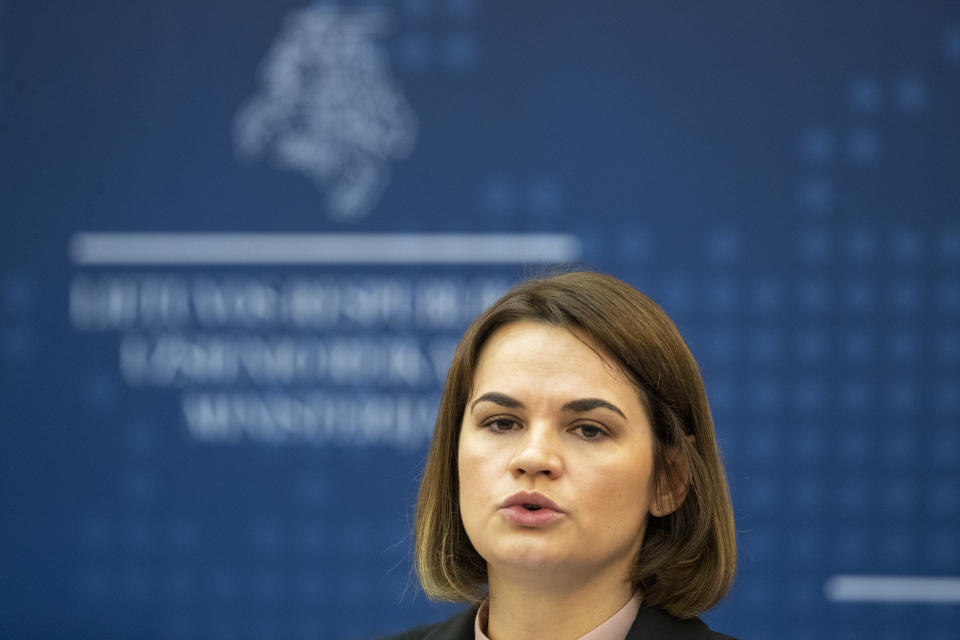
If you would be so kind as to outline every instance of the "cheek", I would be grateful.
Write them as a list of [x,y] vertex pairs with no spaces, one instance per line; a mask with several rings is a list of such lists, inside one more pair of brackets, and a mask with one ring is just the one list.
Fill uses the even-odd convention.
[[484,489],[488,484],[484,467],[485,459],[471,445],[469,441],[462,438],[458,452],[458,469],[460,508],[465,519],[474,513],[482,501]]
[[606,466],[582,481],[590,508],[596,518],[608,529],[621,529],[626,522],[639,526],[645,521],[650,508],[653,494],[652,485],[652,472],[643,465],[638,465],[635,460],[625,462],[614,467]]

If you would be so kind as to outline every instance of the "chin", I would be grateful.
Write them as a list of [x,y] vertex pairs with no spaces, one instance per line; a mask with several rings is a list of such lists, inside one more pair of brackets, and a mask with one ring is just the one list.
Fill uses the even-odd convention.
[[536,570],[561,567],[572,560],[569,553],[557,545],[544,540],[530,539],[523,539],[519,540],[501,540],[499,545],[490,551],[489,555],[481,553],[482,556],[488,560],[488,564],[493,564],[507,568]]

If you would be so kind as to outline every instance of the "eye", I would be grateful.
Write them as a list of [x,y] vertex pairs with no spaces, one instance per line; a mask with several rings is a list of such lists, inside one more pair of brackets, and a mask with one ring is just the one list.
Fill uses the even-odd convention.
[[598,425],[587,423],[579,424],[573,427],[573,431],[578,432],[583,439],[590,441],[597,441],[602,440],[608,437],[608,433],[603,428]]
[[505,433],[515,430],[518,426],[517,420],[507,417],[495,417],[483,423],[484,428],[494,433]]

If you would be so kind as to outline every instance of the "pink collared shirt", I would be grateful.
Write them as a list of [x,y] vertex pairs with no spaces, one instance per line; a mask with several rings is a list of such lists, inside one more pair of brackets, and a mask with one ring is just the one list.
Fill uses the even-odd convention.
[[[634,597],[619,611],[595,628],[579,638],[579,640],[624,640],[636,617],[640,607],[640,597]],[[479,609],[475,618],[475,640],[489,640],[483,629],[486,625],[488,612],[488,600],[484,600]]]

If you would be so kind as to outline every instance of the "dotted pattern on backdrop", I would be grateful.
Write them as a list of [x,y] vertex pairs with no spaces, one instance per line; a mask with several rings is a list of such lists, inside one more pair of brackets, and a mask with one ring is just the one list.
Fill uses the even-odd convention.
[[17,273],[11,273],[4,277],[0,283],[0,297],[2,297],[2,339],[0,339],[0,352],[8,365],[21,366],[30,362],[34,354],[36,337],[32,326],[38,301],[38,284],[28,276]]
[[[782,273],[755,273],[745,262],[750,252],[744,232],[732,225],[706,230],[697,240],[709,267],[703,274],[668,274],[652,294],[683,327],[706,376],[737,503],[743,568],[733,598],[751,609],[785,612],[799,621],[822,607],[822,575],[805,571],[814,561],[825,558],[838,572],[933,573],[960,562],[955,536],[960,510],[960,435],[955,428],[960,410],[960,228],[838,219],[838,210],[853,197],[831,171],[846,166],[867,172],[885,160],[885,139],[908,134],[912,119],[921,118],[938,92],[916,73],[885,81],[864,74],[852,78],[843,99],[853,124],[844,130],[820,124],[806,126],[798,135],[798,218],[792,268]],[[91,516],[79,526],[87,560],[78,577],[85,598],[105,603],[121,595],[133,605],[163,598],[169,614],[162,624],[169,638],[343,637],[360,632],[350,608],[362,613],[370,582],[380,580],[379,563],[369,561],[370,550],[401,545],[404,530],[371,531],[362,521],[333,528],[323,517],[332,501],[323,473],[303,468],[293,486],[299,517],[251,519],[237,534],[251,554],[251,567],[206,561],[217,542],[198,519],[167,514],[162,505],[165,434],[148,419],[134,419],[125,428],[129,470],[121,481],[128,517]],[[487,217],[496,222],[521,219],[543,229],[566,207],[560,181],[547,177],[516,179],[504,173],[486,178],[479,195]],[[619,271],[637,271],[657,260],[657,235],[632,227],[619,233],[587,228],[582,232],[594,262],[609,260]],[[459,33],[435,44],[418,35],[401,37],[396,55],[407,72],[425,71],[439,64],[456,70],[477,56],[474,40]],[[116,410],[122,384],[108,371],[91,372],[86,399],[98,411]],[[25,280],[9,279],[4,291],[12,310],[28,308],[32,288]],[[434,3],[404,2],[402,18],[412,24],[427,20]],[[944,56],[960,65],[960,30],[945,31]],[[824,621],[798,622],[793,637],[825,637]],[[914,622],[888,618],[883,637],[908,637]],[[471,3],[451,2],[448,19],[462,26],[473,13]],[[14,329],[5,334],[6,354],[22,351],[27,340]],[[894,108],[898,118],[882,129],[870,120],[883,108]],[[775,622],[758,619],[744,637],[766,637]],[[911,524],[918,518],[934,524],[919,535]],[[332,554],[351,570],[331,572]],[[251,617],[239,620],[234,607],[242,601]],[[823,521],[836,522],[829,539],[823,534]],[[840,637],[861,637],[857,627]]]
[[418,74],[440,70],[457,73],[467,71],[475,67],[480,62],[481,52],[477,37],[473,29],[473,22],[478,10],[478,2],[474,0],[449,0],[445,2],[436,2],[429,0],[403,0],[398,7],[401,31],[395,42],[393,55],[401,70],[408,73]]
[[[796,221],[782,271],[759,273],[750,266],[749,232],[732,224],[703,229],[693,239],[705,258],[702,272],[671,272],[645,288],[679,322],[704,370],[733,486],[742,541],[742,576],[719,622],[732,617],[736,608],[752,612],[735,630],[742,637],[767,637],[787,617],[793,627],[786,637],[910,637],[917,621],[902,608],[867,611],[876,626],[833,629],[834,613],[823,614],[823,574],[809,567],[825,561],[838,572],[937,574],[960,563],[956,535],[960,512],[960,327],[960,226],[905,222],[878,223],[854,214],[856,194],[844,189],[845,170],[868,172],[893,159],[887,152],[894,136],[903,135],[937,103],[944,88],[918,70],[887,77],[872,72],[854,75],[837,101],[850,124],[807,124],[797,135]],[[263,511],[229,532],[249,561],[240,567],[222,548],[225,533],[212,515],[190,505],[170,510],[185,435],[162,427],[160,419],[139,414],[124,402],[125,388],[112,368],[91,369],[81,382],[86,413],[120,423],[123,467],[113,485],[123,510],[87,513],[76,525],[83,556],[76,570],[78,588],[89,607],[144,609],[160,601],[158,627],[166,638],[354,637],[380,628],[368,612],[378,604],[370,586],[401,594],[408,579],[404,568],[383,575],[383,554],[398,565],[404,562],[406,530],[401,521],[376,530],[355,513],[332,525],[327,513],[339,501],[329,481],[331,472],[366,463],[362,454],[262,449],[263,469],[288,468],[277,488],[291,494],[296,514]],[[392,55],[406,73],[469,69],[481,56],[471,25],[476,3],[411,1],[398,5],[403,27]],[[491,225],[521,219],[535,228],[548,228],[575,206],[562,179],[550,175],[514,176],[505,171],[478,180],[477,196]],[[625,274],[642,274],[657,264],[660,238],[656,232],[632,226],[614,230],[588,225],[581,230],[591,262]],[[2,278],[4,362],[15,366],[30,360],[38,339],[33,328],[41,281],[15,272]],[[950,637],[957,621],[955,608],[921,612],[929,621],[927,637]],[[945,62],[960,74],[960,27],[949,27],[936,42]],[[916,519],[930,524],[917,535]],[[877,113],[894,114],[880,126]],[[450,30],[438,35],[438,19]]]

